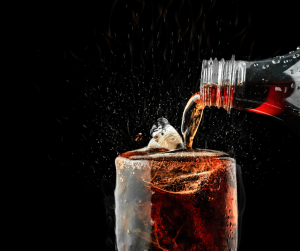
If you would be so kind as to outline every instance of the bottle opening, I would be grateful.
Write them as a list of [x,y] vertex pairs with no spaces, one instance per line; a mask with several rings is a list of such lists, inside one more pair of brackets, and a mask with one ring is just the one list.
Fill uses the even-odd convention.
[[246,73],[246,63],[242,61],[235,61],[235,57],[233,54],[231,60],[225,61],[224,58],[219,61],[218,62],[217,58],[208,60],[203,60],[202,65],[201,77],[200,86],[200,96],[203,100],[204,106],[215,106],[219,108],[223,107],[229,114],[232,107],[233,92],[234,94],[236,86],[243,87],[245,81]]

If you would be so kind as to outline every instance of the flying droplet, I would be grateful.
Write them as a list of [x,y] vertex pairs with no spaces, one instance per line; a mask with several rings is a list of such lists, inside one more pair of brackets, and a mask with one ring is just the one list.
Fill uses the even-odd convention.
[[293,58],[296,58],[300,56],[300,54],[297,54],[293,55]]
[[276,64],[280,63],[280,59],[275,59],[277,60],[272,60],[273,65],[274,64]]
[[300,50],[300,46],[299,46],[295,49]]
[[291,52],[288,53],[291,54],[295,51],[291,51]]
[[143,133],[138,133],[135,140],[137,142],[141,141],[143,137],[142,134]]

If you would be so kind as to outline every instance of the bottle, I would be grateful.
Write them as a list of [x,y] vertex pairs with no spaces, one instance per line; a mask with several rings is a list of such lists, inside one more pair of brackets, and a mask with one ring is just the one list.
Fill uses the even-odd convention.
[[199,95],[204,107],[209,106],[223,107],[229,113],[232,108],[239,110],[244,110],[270,116],[283,123],[297,134],[300,135],[300,45],[296,51],[292,51],[288,54],[272,58],[255,61],[236,61],[233,54],[231,61],[217,60],[218,59],[203,60],[202,66]]

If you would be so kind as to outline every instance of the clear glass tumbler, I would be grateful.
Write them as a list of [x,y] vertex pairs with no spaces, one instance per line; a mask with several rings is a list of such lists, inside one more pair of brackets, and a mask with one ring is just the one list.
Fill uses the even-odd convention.
[[117,179],[115,193],[116,238],[118,251],[147,250],[193,251],[206,250],[223,251],[228,250],[237,251],[237,224],[238,220],[236,170],[236,161],[226,153],[210,150],[193,149],[195,150],[175,150],[171,151],[159,150],[152,152],[138,150],[125,153],[118,156],[115,161],[117,173]]

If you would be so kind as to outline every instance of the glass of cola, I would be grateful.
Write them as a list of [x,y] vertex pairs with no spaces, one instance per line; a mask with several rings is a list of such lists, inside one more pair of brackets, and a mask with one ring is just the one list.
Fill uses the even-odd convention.
[[119,251],[144,250],[183,250],[187,251],[198,250],[237,250],[237,198],[235,161],[226,154],[218,151],[197,149],[192,151],[180,150],[167,151],[159,149],[152,152],[142,150],[129,152],[119,155],[116,160],[117,178],[115,193],[115,203],[117,247]]

